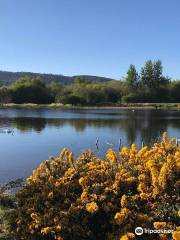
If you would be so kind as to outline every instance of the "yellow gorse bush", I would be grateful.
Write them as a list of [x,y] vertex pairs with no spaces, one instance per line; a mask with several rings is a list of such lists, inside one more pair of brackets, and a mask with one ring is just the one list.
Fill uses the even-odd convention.
[[165,228],[174,230],[172,236],[161,234],[151,235],[153,234],[146,235],[144,239],[178,239],[179,206],[180,172],[180,147],[176,145],[174,139],[169,140],[164,132],[162,142],[156,143],[152,148],[144,147],[138,151],[134,143],[130,149],[124,147],[118,154],[111,149],[107,151],[106,159],[100,159],[90,152],[84,153],[76,160],[73,159],[73,154],[64,148],[59,157],[44,161],[33,173],[27,180],[27,185],[17,194],[18,202],[17,217],[16,221],[17,227],[17,236],[21,239],[32,239],[36,240],[40,239],[79,240],[89,240],[93,239],[110,240],[136,239],[134,231],[137,226],[153,229]]

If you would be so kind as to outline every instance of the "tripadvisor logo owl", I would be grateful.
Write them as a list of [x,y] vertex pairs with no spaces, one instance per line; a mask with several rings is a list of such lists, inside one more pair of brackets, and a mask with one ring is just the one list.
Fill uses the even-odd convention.
[[136,227],[135,232],[136,235],[142,235],[143,233],[143,228],[139,227]]

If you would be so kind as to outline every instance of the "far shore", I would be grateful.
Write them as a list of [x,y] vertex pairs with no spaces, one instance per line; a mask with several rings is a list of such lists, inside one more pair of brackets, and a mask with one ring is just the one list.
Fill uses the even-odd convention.
[[68,110],[75,109],[169,109],[180,110],[180,103],[125,103],[110,105],[90,106],[70,105],[64,105],[59,103],[45,104],[36,104],[30,103],[20,104],[8,103],[6,104],[0,104],[0,108],[3,109],[3,108],[22,109],[38,109],[42,108],[51,109],[70,109]]

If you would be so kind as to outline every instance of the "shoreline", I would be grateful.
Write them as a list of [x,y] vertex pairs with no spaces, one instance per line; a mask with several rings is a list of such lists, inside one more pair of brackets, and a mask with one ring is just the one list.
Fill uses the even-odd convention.
[[42,108],[51,109],[60,109],[64,110],[69,109],[69,110],[80,109],[85,110],[95,109],[99,110],[97,109],[169,109],[180,110],[180,103],[127,103],[111,105],[93,106],[81,106],[65,105],[57,103],[47,104],[31,104],[33,103],[19,104],[10,103],[6,104],[0,104],[0,109],[6,108],[19,109],[38,109]]

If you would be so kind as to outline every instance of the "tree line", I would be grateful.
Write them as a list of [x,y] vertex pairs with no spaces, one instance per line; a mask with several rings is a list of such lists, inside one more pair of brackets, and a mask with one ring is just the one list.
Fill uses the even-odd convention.
[[0,103],[16,103],[20,104],[25,103],[31,103],[42,104],[57,103],[77,105],[104,105],[126,103],[137,103],[158,102],[156,103],[165,102],[180,102],[180,80],[173,80],[163,75],[163,67],[160,60],[155,61],[147,60],[139,73],[134,65],[130,65],[125,78],[118,81],[117,80],[102,82],[89,81],[84,77],[78,77],[69,85],[65,85],[61,83],[53,82],[46,84],[41,77],[35,77],[35,78],[26,76],[19,78],[16,82],[9,85],[5,85],[1,84],[0,89]]

